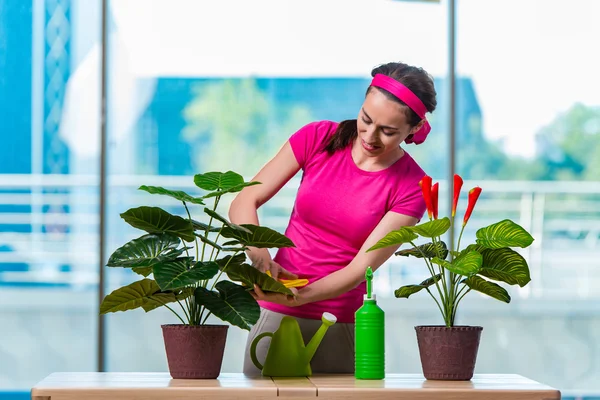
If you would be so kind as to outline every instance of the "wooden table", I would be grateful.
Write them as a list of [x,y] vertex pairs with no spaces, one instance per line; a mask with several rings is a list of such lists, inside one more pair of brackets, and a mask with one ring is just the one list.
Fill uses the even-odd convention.
[[317,375],[307,378],[248,378],[241,374],[233,374],[223,373],[217,380],[173,380],[168,373],[53,373],[31,389],[32,400],[125,400],[134,399],[157,400],[169,399],[176,400],[199,399],[221,400],[228,399],[289,399],[308,398],[331,399],[365,399],[458,400],[482,399],[489,400],[541,400],[560,399],[561,395],[558,390],[518,375],[499,375],[476,374],[471,381],[426,381],[421,374],[388,374],[385,380],[375,381],[356,380],[353,375]]

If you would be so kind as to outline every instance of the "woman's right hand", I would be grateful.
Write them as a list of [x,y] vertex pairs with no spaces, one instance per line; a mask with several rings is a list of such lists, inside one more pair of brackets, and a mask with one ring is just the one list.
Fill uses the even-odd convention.
[[248,253],[248,255],[252,263],[252,266],[265,274],[268,270],[270,273],[272,278],[276,279],[298,279],[298,276],[288,271],[272,259],[267,249],[252,248]]

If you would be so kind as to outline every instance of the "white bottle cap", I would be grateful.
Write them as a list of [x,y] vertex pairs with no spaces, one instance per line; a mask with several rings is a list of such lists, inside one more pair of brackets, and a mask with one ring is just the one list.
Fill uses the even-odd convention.
[[324,312],[321,317],[331,323],[336,323],[337,321],[337,317],[334,315],[328,312]]
[[373,293],[372,292],[370,299],[367,294],[364,294],[364,300],[375,300],[376,302],[376,295]]

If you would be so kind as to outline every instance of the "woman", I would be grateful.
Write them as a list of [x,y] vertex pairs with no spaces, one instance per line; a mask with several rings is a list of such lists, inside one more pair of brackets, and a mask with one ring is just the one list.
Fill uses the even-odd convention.
[[[256,375],[261,373],[252,363],[249,356],[249,345],[259,333],[277,330],[283,315],[296,316],[304,338],[307,342],[321,324],[322,312],[331,312],[339,321],[329,329],[311,363],[313,372],[332,373],[354,373],[354,313],[362,304],[365,291],[364,276],[367,265],[376,269],[398,249],[393,246],[366,253],[367,249],[392,230],[416,224],[424,214],[426,207],[422,198],[419,183],[425,173],[408,153],[401,147],[402,142],[419,144],[424,141],[430,129],[424,113],[434,111],[437,101],[432,78],[423,69],[401,63],[387,63],[372,70],[373,80],[368,89],[357,119],[340,122],[321,121],[308,124],[292,135],[275,156],[259,172],[254,179],[263,184],[244,188],[232,202],[229,213],[232,222],[258,224],[257,209],[274,195],[302,168],[303,174],[289,223],[285,233],[297,247],[280,249],[273,260],[267,249],[250,248],[247,253],[254,266],[263,272],[270,271],[273,277],[285,279],[306,278],[310,283],[291,296],[263,292],[255,286],[254,295],[261,307],[261,317],[249,333],[244,363],[244,374]],[[263,361],[270,341],[262,339],[257,348],[258,359]]]

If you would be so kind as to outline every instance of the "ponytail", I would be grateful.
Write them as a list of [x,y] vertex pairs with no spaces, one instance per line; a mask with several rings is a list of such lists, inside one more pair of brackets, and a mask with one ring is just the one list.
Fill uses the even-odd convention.
[[337,151],[343,149],[352,143],[352,142],[357,136],[357,122],[356,118],[351,120],[345,120],[340,122],[335,132],[329,140],[324,144],[323,151],[328,152],[330,156]]

